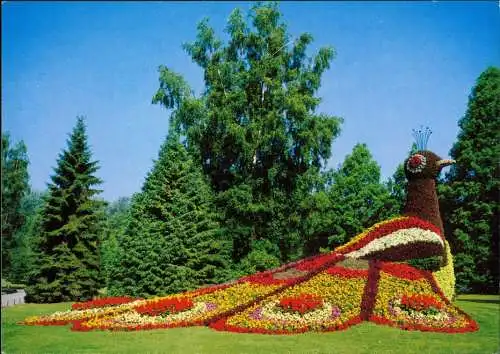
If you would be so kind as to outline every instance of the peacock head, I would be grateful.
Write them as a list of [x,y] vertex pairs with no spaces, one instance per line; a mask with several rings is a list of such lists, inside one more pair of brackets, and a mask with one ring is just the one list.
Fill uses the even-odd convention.
[[404,165],[405,174],[408,180],[423,179],[434,179],[438,177],[441,170],[445,167],[455,163],[455,161],[450,159],[443,159],[434,153],[430,151],[426,150],[418,151],[405,160]]
[[404,163],[404,168],[405,174],[408,180],[423,179],[434,179],[438,177],[440,172],[444,167],[455,163],[455,160],[443,159],[434,153],[426,149],[427,143],[432,132],[428,127],[418,129],[413,129],[413,135],[415,139],[415,145],[418,151],[412,154]]

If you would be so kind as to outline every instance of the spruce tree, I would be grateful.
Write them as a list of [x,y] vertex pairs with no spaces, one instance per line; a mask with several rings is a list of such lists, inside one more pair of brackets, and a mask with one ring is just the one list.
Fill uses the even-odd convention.
[[498,263],[499,255],[499,207],[500,173],[498,161],[500,154],[500,69],[496,67],[488,67],[479,77],[469,97],[467,112],[459,121],[460,130],[457,139],[450,152],[451,157],[457,161],[446,177],[446,182],[440,190],[445,230],[455,257],[455,268],[458,291],[465,291],[498,293],[499,275]]
[[2,173],[1,180],[2,190],[1,205],[2,209],[1,216],[1,245],[2,251],[1,255],[2,261],[2,277],[10,277],[12,255],[12,251],[15,245],[14,236],[24,223],[25,219],[24,215],[21,209],[22,199],[29,190],[28,162],[27,150],[23,141],[19,141],[13,146],[11,146],[10,135],[2,133]]
[[98,169],[98,161],[92,161],[91,152],[87,142],[86,129],[83,118],[79,118],[67,142],[67,148],[60,154],[48,187],[48,193],[41,216],[40,235],[37,244],[37,254],[36,271],[30,276],[27,290],[27,300],[31,302],[52,302],[88,300],[98,293],[99,285],[99,259],[98,246],[102,225],[104,203],[96,198],[101,191],[93,188],[102,182],[95,174]]
[[172,132],[161,147],[158,159],[147,177],[141,192],[133,197],[128,226],[119,243],[120,249],[120,263],[113,273],[110,289],[110,294],[123,294],[141,296],[168,294],[195,288],[201,285],[217,283],[226,279],[227,261],[224,254],[225,246],[219,235],[219,226],[217,222],[210,188],[205,180],[201,170],[190,157],[185,147],[179,142],[176,134]]

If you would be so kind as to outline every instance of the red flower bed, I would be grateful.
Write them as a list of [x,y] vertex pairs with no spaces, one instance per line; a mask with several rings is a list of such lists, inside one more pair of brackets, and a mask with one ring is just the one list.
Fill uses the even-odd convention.
[[317,308],[322,305],[322,300],[317,296],[310,294],[302,294],[295,297],[285,297],[280,300],[279,305],[283,310],[291,312],[297,312],[301,314],[304,314]]
[[81,303],[75,303],[71,306],[73,310],[84,310],[94,308],[98,308],[102,307],[119,305],[127,303],[132,302],[139,299],[124,296],[126,297],[111,297],[93,300]]
[[422,311],[431,308],[438,309],[442,309],[442,304],[438,302],[435,298],[427,295],[422,295],[417,294],[409,296],[404,294],[401,300],[401,306],[418,311]]
[[146,304],[135,307],[135,311],[141,314],[153,316],[159,316],[163,314],[171,314],[176,313],[187,310],[193,307],[193,303],[191,299],[187,298],[170,298],[172,299],[167,299],[155,301],[152,301]]

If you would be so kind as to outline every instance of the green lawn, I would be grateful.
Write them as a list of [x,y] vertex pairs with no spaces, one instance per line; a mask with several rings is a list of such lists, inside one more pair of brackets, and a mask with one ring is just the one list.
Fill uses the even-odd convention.
[[73,332],[67,327],[54,327],[22,326],[15,323],[30,315],[48,313],[69,308],[69,303],[42,305],[28,304],[2,309],[2,349],[4,354],[19,353],[253,353],[410,353],[427,354],[451,353],[464,354],[469,353],[490,354],[499,353],[499,312],[500,296],[462,295],[456,303],[480,324],[480,330],[474,333],[452,334],[409,332],[388,327],[365,323],[340,332],[320,333],[310,333],[287,336],[276,336],[217,332],[207,328],[185,328],[136,332]]

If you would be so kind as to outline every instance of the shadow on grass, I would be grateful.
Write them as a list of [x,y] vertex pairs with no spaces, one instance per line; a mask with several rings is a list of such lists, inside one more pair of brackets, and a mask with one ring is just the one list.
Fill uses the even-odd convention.
[[470,298],[467,298],[463,299],[458,299],[458,301],[463,302],[468,302],[483,303],[500,304],[500,299],[480,299]]

